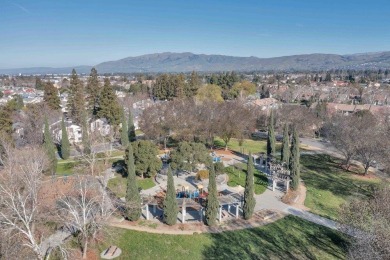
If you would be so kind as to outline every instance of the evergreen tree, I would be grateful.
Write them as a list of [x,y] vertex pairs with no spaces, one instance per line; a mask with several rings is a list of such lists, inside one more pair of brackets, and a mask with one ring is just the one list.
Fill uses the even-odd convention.
[[201,85],[201,79],[200,79],[198,74],[194,71],[193,71],[190,76],[188,84],[186,84],[185,95],[188,97],[192,97],[196,95],[198,89]]
[[253,159],[251,153],[249,153],[249,156],[247,164],[247,171],[244,196],[243,214],[243,218],[247,220],[251,218],[254,212],[256,201],[254,197],[254,172]]
[[213,164],[210,168],[208,191],[207,202],[205,214],[205,221],[208,226],[214,226],[216,223],[217,213],[218,215],[219,204],[217,196],[216,178],[214,166]]
[[292,183],[291,187],[293,190],[297,190],[299,186],[300,174],[300,159],[299,140],[299,136],[295,126],[293,132],[292,142],[291,144],[290,165],[290,175],[292,179]]
[[87,97],[88,105],[88,109],[91,113],[95,115],[97,113],[99,97],[101,88],[99,83],[97,70],[94,68],[92,68],[90,74],[86,88]]
[[289,146],[289,133],[288,124],[285,124],[284,126],[283,135],[283,139],[281,155],[281,161],[286,163],[287,167],[289,164],[290,151]]
[[60,99],[58,95],[58,91],[57,88],[55,88],[52,82],[46,82],[48,83],[44,84],[44,95],[43,99],[44,101],[51,109],[56,110],[60,108]]
[[97,114],[99,118],[106,118],[110,124],[116,126],[120,124],[121,118],[122,109],[118,101],[114,90],[111,85],[110,80],[107,78],[104,79],[104,84],[99,100],[99,108]]
[[128,140],[131,142],[135,141],[136,139],[135,126],[134,126],[132,113],[130,108],[129,108],[128,125],[127,123],[128,129]]
[[43,90],[44,88],[44,84],[39,77],[36,77],[35,80],[35,89],[38,90]]
[[54,143],[53,142],[49,128],[49,126],[47,118],[45,118],[44,135],[44,147],[49,160],[49,166],[48,170],[50,174],[55,174],[56,171],[57,161]]
[[64,160],[68,159],[70,155],[70,145],[66,128],[65,123],[63,118],[62,120],[61,126],[62,130],[61,147],[61,155]]
[[274,126],[274,118],[273,111],[271,108],[271,112],[268,126],[268,130],[267,147],[267,156],[269,156],[273,158],[275,156],[276,148],[276,144]]
[[73,122],[77,124],[80,124],[82,119],[83,113],[85,109],[85,105],[84,88],[83,84],[78,77],[78,76],[75,70],[73,68],[72,73],[68,94],[68,98],[67,107],[69,116],[72,118]]
[[168,171],[167,178],[168,176],[167,187],[167,191],[166,196],[164,200],[163,207],[163,212],[164,222],[169,225],[173,225],[177,223],[178,204],[176,198],[176,194],[172,172],[171,168],[169,165]]
[[127,212],[127,218],[132,221],[135,221],[139,219],[141,215],[141,200],[138,187],[136,180],[133,151],[132,146],[130,143],[128,147],[129,154],[127,157],[127,174],[128,172],[127,180],[126,201],[128,205]]
[[88,119],[87,121],[86,111],[83,111],[81,120],[82,136],[83,153],[88,154],[92,153],[91,152],[91,145],[89,136]]
[[126,120],[124,111],[122,111],[122,120],[121,125],[122,123],[121,132],[121,143],[123,147],[127,147],[129,143],[128,128]]
[[[137,175],[143,177],[141,178],[155,176],[162,166],[162,162],[158,157],[158,148],[153,142],[146,140],[140,140],[132,143],[132,156],[134,156],[134,162]],[[125,157],[127,159],[131,152],[126,148]]]

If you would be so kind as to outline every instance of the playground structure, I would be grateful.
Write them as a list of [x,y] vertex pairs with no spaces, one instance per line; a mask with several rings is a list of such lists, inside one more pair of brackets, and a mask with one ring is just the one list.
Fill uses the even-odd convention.
[[291,180],[290,172],[287,168],[287,167],[284,163],[282,164],[271,162],[269,162],[268,166],[269,172],[272,182],[272,191],[275,191],[276,187],[277,187],[278,183],[283,183],[286,191],[288,191]]
[[[194,191],[189,191],[187,187],[183,187],[183,190],[177,193],[177,197],[178,209],[179,209],[178,218],[183,224],[190,220],[196,220],[203,223],[204,214],[207,198],[207,192],[203,191],[203,187],[198,187],[198,189]],[[219,205],[218,218],[219,222],[232,217],[238,218],[240,214],[240,207],[242,207],[243,199],[243,194],[235,193],[225,190],[218,192],[218,199]],[[151,220],[151,214],[154,219],[162,220],[163,210],[163,202],[166,195],[166,190],[162,189],[153,196],[142,196],[142,208],[143,214],[146,220]]]
[[201,199],[207,198],[208,193],[203,190],[203,185],[199,184],[195,190],[191,191],[188,186],[183,186],[181,192],[180,189],[178,189],[176,191],[176,198],[188,198],[196,200]]
[[217,155],[213,150],[210,154],[210,155],[212,158],[213,163],[222,162],[222,156],[217,156]]

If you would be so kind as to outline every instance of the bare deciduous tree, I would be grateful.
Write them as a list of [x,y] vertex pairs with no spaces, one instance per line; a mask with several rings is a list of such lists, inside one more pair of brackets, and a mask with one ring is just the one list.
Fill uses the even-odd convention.
[[37,259],[44,259],[46,252],[42,252],[41,245],[45,235],[37,231],[36,225],[43,217],[40,211],[40,203],[38,200],[38,193],[42,184],[43,172],[47,164],[47,159],[45,154],[40,148],[32,147],[26,147],[22,150],[14,149],[8,145],[3,145],[5,152],[1,160],[4,167],[0,174],[0,225],[2,236],[8,234],[13,234],[20,238],[19,243],[32,251]]
[[344,224],[343,229],[349,233],[354,235],[354,240],[349,249],[349,258],[358,260],[373,259],[390,259],[390,186],[385,186],[375,191],[371,199],[367,200],[356,199],[345,205],[342,208],[340,216],[340,221]]
[[100,180],[92,176],[83,175],[74,178],[74,187],[72,191],[62,197],[58,202],[58,208],[59,216],[65,223],[65,225],[72,233],[79,234],[80,241],[80,245],[82,249],[83,258],[86,259],[89,240],[95,236],[107,223],[113,211],[113,206],[111,200],[106,191],[107,178],[104,178]]

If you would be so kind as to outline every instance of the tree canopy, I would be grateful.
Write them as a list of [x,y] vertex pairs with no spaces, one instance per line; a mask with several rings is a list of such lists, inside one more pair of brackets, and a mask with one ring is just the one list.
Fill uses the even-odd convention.
[[[134,159],[135,167],[135,171],[138,176],[145,177],[151,177],[155,175],[161,169],[162,165],[161,160],[157,157],[158,153],[158,148],[152,142],[143,140],[139,140],[131,143]],[[129,148],[126,151],[126,158],[129,158]]]

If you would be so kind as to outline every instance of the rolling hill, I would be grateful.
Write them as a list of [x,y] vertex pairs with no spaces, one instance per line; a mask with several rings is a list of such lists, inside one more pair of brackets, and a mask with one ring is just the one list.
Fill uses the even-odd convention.
[[[347,55],[325,54],[308,54],[270,58],[242,57],[219,55],[194,54],[189,52],[181,53],[176,53],[168,52],[144,55],[133,57],[128,57],[120,60],[103,62],[94,66],[101,73],[167,72],[180,72],[201,71],[205,72],[226,71],[268,71],[272,70],[279,71],[329,70],[330,69],[354,69],[358,70],[371,69],[390,69],[390,51],[388,52],[367,53]],[[0,74],[15,74],[20,73],[25,74],[66,73],[70,73],[71,68],[22,68],[20,69],[0,69]],[[79,73],[88,73],[92,66],[77,66],[76,69]]]

